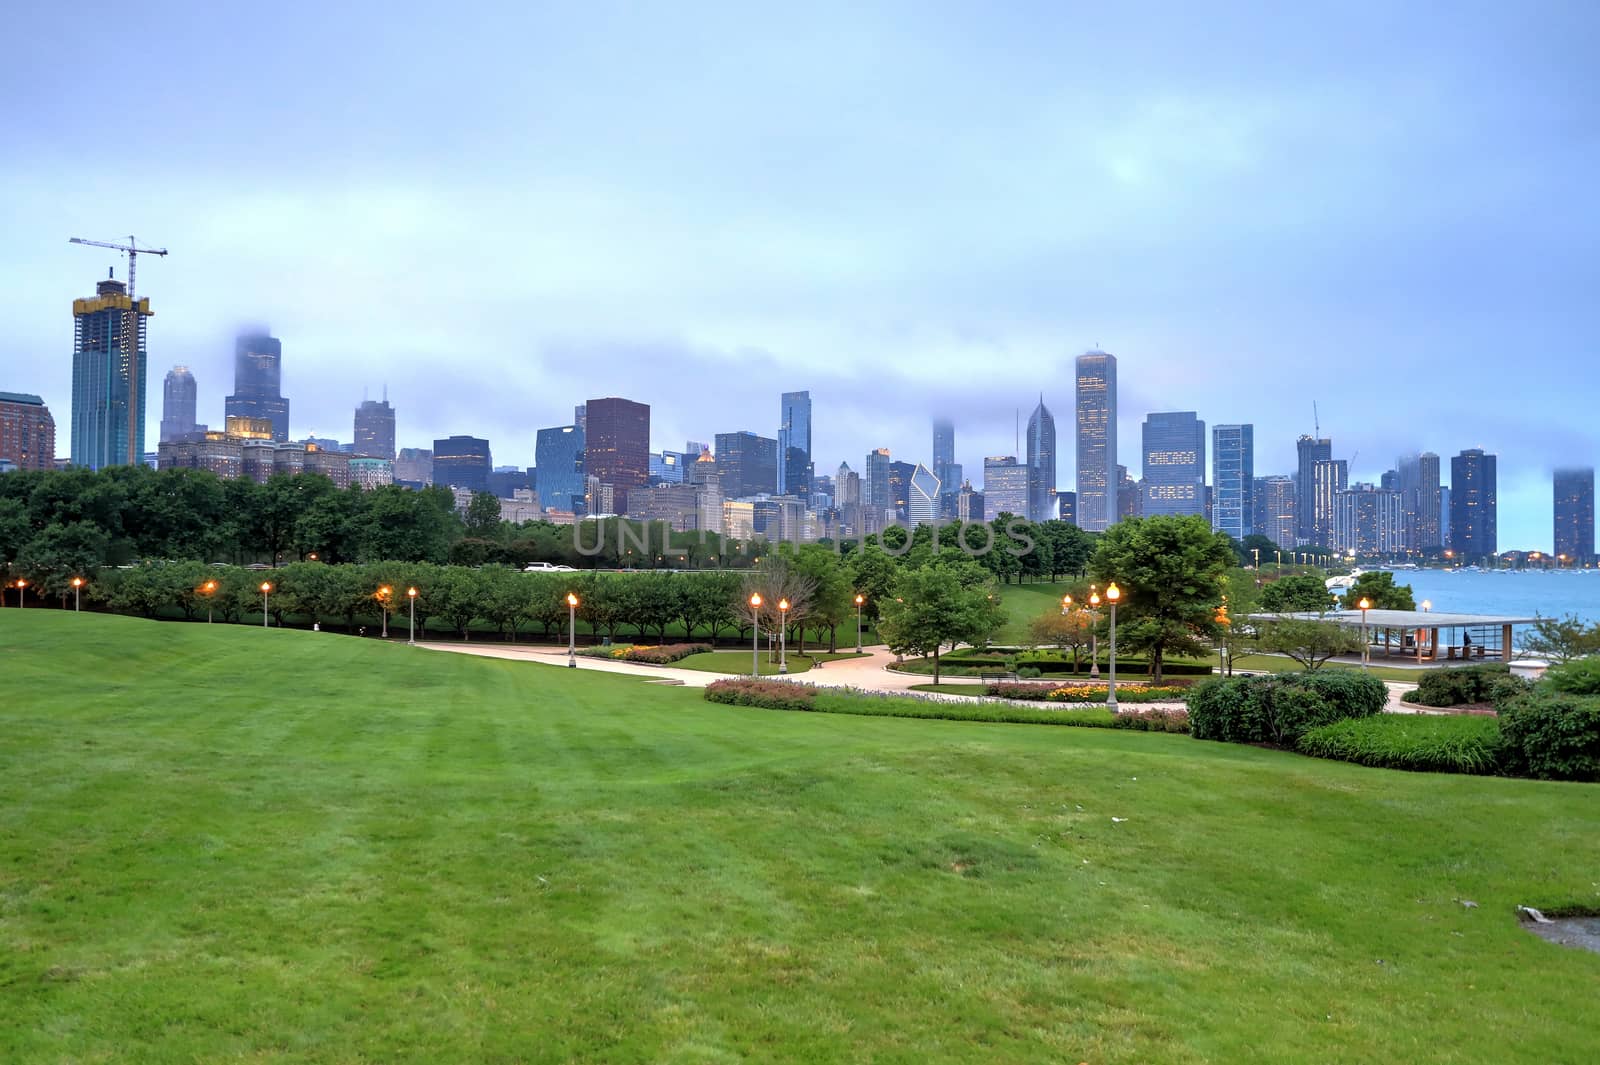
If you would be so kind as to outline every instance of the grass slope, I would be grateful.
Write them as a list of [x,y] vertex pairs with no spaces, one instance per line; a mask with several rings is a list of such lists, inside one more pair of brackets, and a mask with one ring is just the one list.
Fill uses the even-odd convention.
[[1600,958],[1540,941],[1516,928],[1512,906],[1596,903],[1600,796],[1593,786],[1396,773],[1166,735],[763,711],[706,705],[695,692],[619,677],[314,634],[4,610],[0,628],[0,1060],[11,1062],[373,1061],[850,1062],[1586,1062],[1600,1055],[1591,1007]]

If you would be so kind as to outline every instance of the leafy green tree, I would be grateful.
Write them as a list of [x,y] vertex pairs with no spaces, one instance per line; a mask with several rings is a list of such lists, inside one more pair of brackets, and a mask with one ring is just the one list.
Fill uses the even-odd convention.
[[499,499],[492,493],[484,491],[473,491],[468,505],[465,518],[465,528],[468,536],[488,540],[498,540],[501,529],[501,511]]
[[73,576],[93,577],[104,560],[109,538],[101,528],[89,521],[79,520],[64,524],[51,523],[23,546],[16,559],[14,568],[31,581],[37,594],[43,596],[60,595],[70,591]]
[[879,618],[881,604],[889,598],[899,573],[897,561],[875,544],[869,543],[860,550],[854,553],[847,562],[846,571],[853,590],[851,596],[852,606],[854,594],[864,595],[863,613],[868,618]]
[[1586,624],[1574,613],[1561,618],[1539,617],[1521,639],[1523,648],[1532,654],[1559,664],[1600,653],[1600,623]]
[[894,595],[883,603],[879,631],[891,652],[933,657],[935,685],[940,682],[940,659],[944,645],[962,642],[985,644],[1004,623],[1004,616],[997,600],[984,586],[963,586],[957,570],[950,567],[928,566],[903,572],[894,585]]
[[1064,651],[1071,649],[1074,674],[1079,671],[1082,650],[1090,644],[1095,625],[1089,611],[1082,609],[1075,609],[1067,612],[1049,611],[1031,619],[1028,626],[1029,640],[1035,646],[1053,646]]
[[1214,613],[1221,602],[1226,575],[1236,560],[1229,536],[1212,530],[1206,519],[1196,516],[1159,516],[1127,519],[1111,527],[1100,539],[1089,569],[1103,584],[1117,583],[1122,594],[1118,634],[1128,648],[1147,653],[1153,683],[1161,684],[1163,663],[1170,654],[1207,655],[1219,628]]
[[1330,606],[1331,597],[1323,579],[1311,574],[1292,574],[1266,584],[1261,590],[1259,602],[1264,611],[1276,613],[1323,612]]
[[1262,623],[1260,627],[1256,645],[1263,651],[1285,655],[1298,663],[1307,671],[1317,670],[1329,659],[1338,655],[1358,653],[1361,649],[1361,639],[1359,633],[1329,621],[1302,619],[1286,619]]
[[1386,571],[1368,571],[1358,576],[1343,598],[1344,609],[1358,609],[1360,601],[1364,598],[1368,600],[1372,609],[1397,610],[1411,611],[1416,609],[1413,592],[1410,585],[1397,584],[1393,573]]

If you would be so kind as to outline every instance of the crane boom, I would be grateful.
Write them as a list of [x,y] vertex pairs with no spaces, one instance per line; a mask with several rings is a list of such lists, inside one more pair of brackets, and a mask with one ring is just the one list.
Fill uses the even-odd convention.
[[141,253],[166,257],[168,251],[164,248],[139,248],[134,237],[130,234],[127,244],[90,240],[82,238],[69,238],[69,242],[81,245],[116,250],[126,254],[128,261],[128,295],[132,308],[123,312],[121,336],[121,350],[129,365],[128,430],[128,465],[138,465],[143,459],[138,453],[139,383],[140,370],[138,346],[138,306],[135,289],[137,256]]

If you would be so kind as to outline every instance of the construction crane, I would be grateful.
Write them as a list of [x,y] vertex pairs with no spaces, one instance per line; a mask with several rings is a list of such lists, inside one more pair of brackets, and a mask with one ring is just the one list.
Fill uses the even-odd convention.
[[141,253],[162,256],[169,254],[165,248],[138,248],[135,238],[130,234],[127,244],[97,241],[80,238],[69,238],[70,243],[115,250],[126,254],[128,262],[128,293],[130,308],[123,313],[121,348],[129,366],[128,431],[128,465],[138,465],[143,459],[137,452],[139,407],[138,384],[140,371],[138,345],[138,306],[135,289],[137,256]]

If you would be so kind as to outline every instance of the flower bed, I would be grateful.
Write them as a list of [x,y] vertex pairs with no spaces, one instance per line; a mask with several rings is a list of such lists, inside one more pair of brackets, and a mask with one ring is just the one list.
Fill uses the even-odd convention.
[[708,701],[725,704],[783,710],[811,711],[818,690],[812,686],[783,681],[748,678],[731,678],[713,682],[704,689],[704,698]]
[[[986,685],[986,695],[1010,699],[1067,703],[1105,703],[1109,696],[1109,685],[1104,683],[1058,685],[1020,682],[1003,682]],[[1118,702],[1141,703],[1182,700],[1186,694],[1188,685],[1175,683],[1156,686],[1136,682],[1117,685]]]
[[696,654],[713,651],[711,645],[699,643],[681,643],[655,646],[634,645],[625,648],[612,656],[621,660],[648,664],[663,665],[672,663]]

